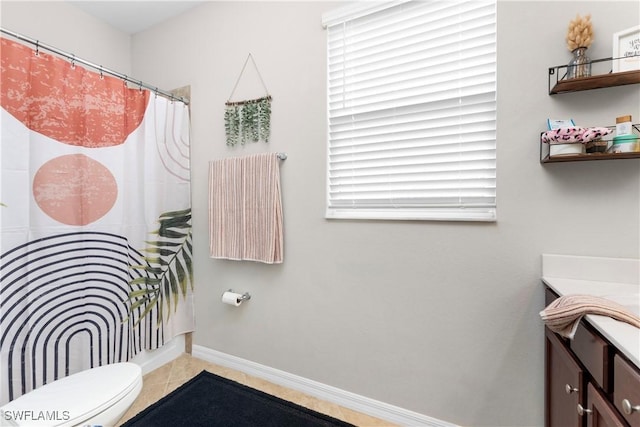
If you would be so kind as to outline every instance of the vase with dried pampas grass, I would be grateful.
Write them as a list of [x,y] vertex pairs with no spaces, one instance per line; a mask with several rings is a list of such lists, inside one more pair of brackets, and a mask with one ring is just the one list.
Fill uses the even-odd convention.
[[573,59],[568,63],[567,78],[569,79],[587,77],[591,76],[591,61],[586,54],[587,49],[591,44],[593,40],[593,32],[590,14],[583,17],[577,15],[575,19],[571,20],[569,24],[566,39],[568,49],[573,53]]

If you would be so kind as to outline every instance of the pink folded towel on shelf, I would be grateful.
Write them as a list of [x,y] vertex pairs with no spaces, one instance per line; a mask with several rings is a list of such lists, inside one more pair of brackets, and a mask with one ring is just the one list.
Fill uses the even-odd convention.
[[268,153],[210,161],[209,181],[210,257],[219,259],[246,260],[274,264],[283,262],[283,220],[280,185],[280,174],[277,153]]
[[566,295],[560,297],[549,304],[540,314],[543,321],[551,330],[571,340],[574,336],[581,318],[587,314],[591,314],[607,316],[620,321],[628,323],[640,329],[640,317],[630,312],[623,306],[615,302],[599,297],[587,295]]

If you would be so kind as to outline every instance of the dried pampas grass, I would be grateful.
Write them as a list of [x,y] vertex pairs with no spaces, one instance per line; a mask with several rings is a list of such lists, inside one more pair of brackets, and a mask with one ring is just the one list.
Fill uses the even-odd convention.
[[580,47],[588,48],[591,44],[593,40],[593,33],[591,19],[591,14],[582,17],[578,14],[575,19],[570,21],[566,38],[568,50],[572,51]]

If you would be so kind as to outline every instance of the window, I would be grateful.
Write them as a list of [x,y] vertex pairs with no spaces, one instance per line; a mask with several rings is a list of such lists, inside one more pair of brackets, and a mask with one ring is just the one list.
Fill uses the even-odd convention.
[[463,220],[494,221],[496,217],[496,0],[447,1],[424,0],[392,2],[384,4],[363,2],[323,15],[323,22],[328,32],[328,185],[327,218]]

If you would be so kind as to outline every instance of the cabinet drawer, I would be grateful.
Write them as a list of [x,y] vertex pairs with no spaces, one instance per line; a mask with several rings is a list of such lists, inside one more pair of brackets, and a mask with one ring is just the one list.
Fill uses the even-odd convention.
[[631,427],[640,427],[640,371],[634,366],[618,355],[614,356],[614,381],[613,400],[615,406]]
[[570,346],[577,357],[587,369],[596,383],[607,393],[611,393],[610,362],[609,354],[610,348],[609,344],[594,331],[583,320],[579,325],[575,335],[574,339],[570,341]]
[[547,287],[545,289],[545,307],[555,300],[560,297],[554,292],[554,291]]

